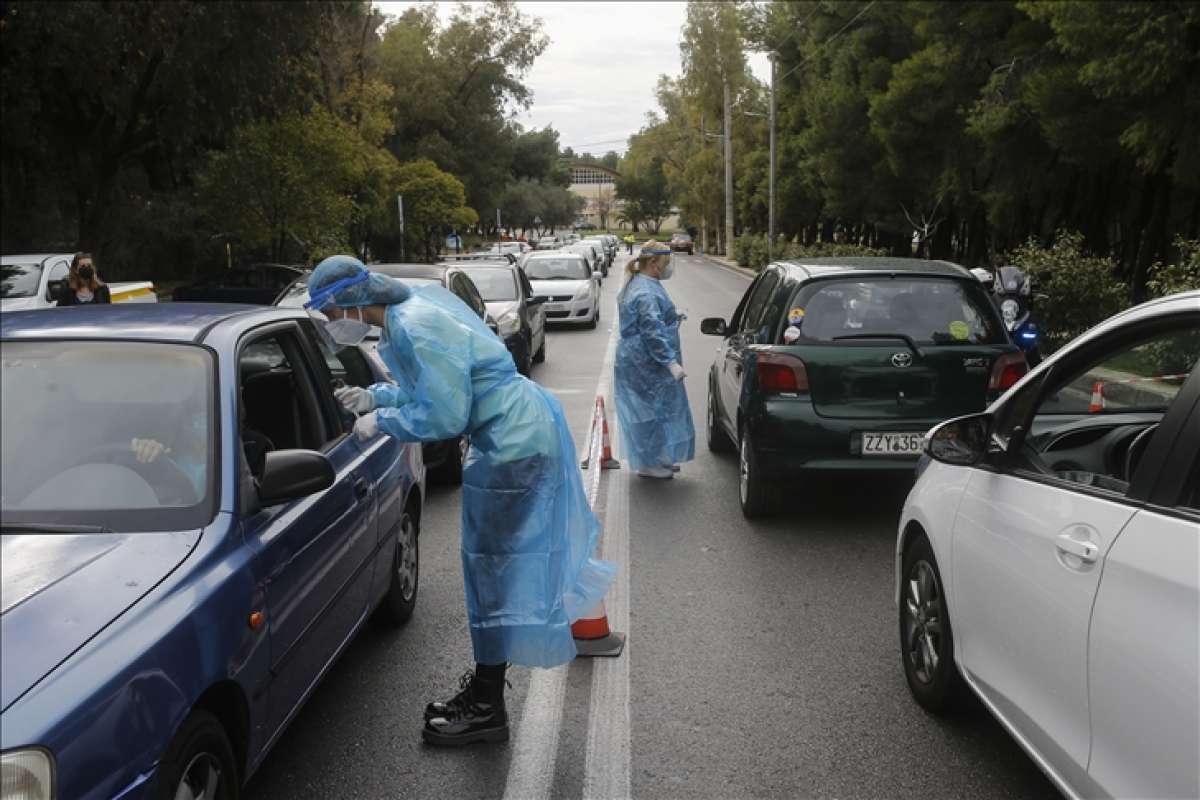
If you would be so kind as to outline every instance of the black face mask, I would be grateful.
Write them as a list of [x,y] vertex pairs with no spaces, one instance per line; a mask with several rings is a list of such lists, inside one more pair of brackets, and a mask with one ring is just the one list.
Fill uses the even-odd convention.
[[78,269],[78,273],[79,277],[86,281],[91,281],[94,276],[94,269],[89,266],[85,266]]

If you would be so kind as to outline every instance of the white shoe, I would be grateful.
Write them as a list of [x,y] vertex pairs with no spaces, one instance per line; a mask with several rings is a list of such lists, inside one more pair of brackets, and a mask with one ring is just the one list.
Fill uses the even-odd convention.
[[650,467],[637,470],[636,474],[640,477],[659,479],[670,479],[674,476],[671,468],[661,467]]

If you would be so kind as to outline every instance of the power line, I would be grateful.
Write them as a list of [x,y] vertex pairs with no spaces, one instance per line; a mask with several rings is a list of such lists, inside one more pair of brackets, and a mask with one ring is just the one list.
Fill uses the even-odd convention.
[[624,138],[604,141],[585,144],[569,145],[570,149],[577,149],[587,147],[591,147],[612,144],[618,144],[627,142],[628,137]]
[[778,78],[777,81],[782,81],[809,62],[818,55],[831,43],[851,26],[855,22],[876,4],[877,0],[873,0],[835,33],[824,42],[810,55],[786,73]]

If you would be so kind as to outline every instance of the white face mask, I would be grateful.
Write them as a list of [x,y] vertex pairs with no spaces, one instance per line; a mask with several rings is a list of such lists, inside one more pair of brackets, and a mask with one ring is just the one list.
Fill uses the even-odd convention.
[[361,308],[356,308],[360,318],[356,320],[345,317],[325,323],[325,330],[336,344],[342,347],[356,346],[362,342],[370,332],[371,325],[362,320]]
[[674,264],[673,257],[668,257],[666,264],[661,269],[659,279],[662,280],[667,280],[672,277],[674,269]]

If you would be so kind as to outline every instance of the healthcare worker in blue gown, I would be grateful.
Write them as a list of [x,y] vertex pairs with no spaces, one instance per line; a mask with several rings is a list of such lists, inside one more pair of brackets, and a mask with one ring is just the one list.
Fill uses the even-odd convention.
[[695,433],[685,387],[679,331],[683,318],[661,284],[673,274],[673,261],[670,249],[652,240],[643,246],[637,258],[630,261],[626,269],[627,281],[619,296],[619,338],[614,369],[614,393],[626,459],[642,478],[671,479],[681,463],[693,460]]
[[363,441],[381,432],[404,442],[439,441],[469,435],[470,447],[463,473],[461,550],[468,617],[476,667],[463,676],[457,696],[427,705],[423,738],[434,745],[455,745],[508,739],[504,693],[507,664],[548,668],[571,661],[576,652],[569,625],[596,605],[615,576],[615,567],[593,558],[600,530],[585,496],[572,438],[557,400],[547,391],[518,374],[509,352],[471,308],[437,284],[413,290],[400,281],[367,270],[355,257],[335,256],[321,261],[309,280],[310,308],[327,316],[326,331],[339,346],[360,343],[372,325],[382,329],[378,351],[396,382],[340,389],[337,398],[348,410],[360,414],[354,430]]

